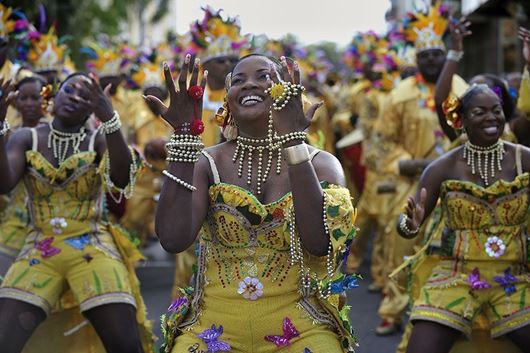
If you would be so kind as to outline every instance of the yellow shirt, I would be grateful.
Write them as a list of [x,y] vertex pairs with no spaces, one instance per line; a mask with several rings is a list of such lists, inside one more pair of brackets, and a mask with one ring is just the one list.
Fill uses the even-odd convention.
[[215,119],[215,115],[217,111],[223,104],[225,93],[225,89],[216,90],[212,90],[207,87],[204,95],[203,104],[202,119],[205,127],[204,132],[202,135],[202,140],[206,147],[214,145],[220,142],[221,131],[220,127],[216,124]]
[[[382,141],[386,152],[386,159],[383,163],[385,171],[399,174],[398,164],[400,160],[413,159],[433,158],[445,152],[445,139],[439,123],[434,104],[434,85],[422,82],[414,76],[401,81],[391,93],[381,117],[376,124],[375,129]],[[467,83],[456,74],[453,78],[451,94],[461,95],[467,88]]]
[[518,109],[525,113],[530,120],[530,74],[528,68],[529,67],[525,67],[521,83],[519,92],[519,96],[517,104]]

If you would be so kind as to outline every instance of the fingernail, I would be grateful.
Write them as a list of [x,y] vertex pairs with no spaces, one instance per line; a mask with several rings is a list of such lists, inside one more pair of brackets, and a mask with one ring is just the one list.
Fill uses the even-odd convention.
[[185,63],[188,64],[189,64],[191,57],[190,53],[189,55],[188,53],[185,58]]
[[142,94],[141,96],[143,99],[147,99],[147,96]]
[[205,70],[204,73],[204,77],[207,77],[208,75],[208,70]]
[[195,58],[194,65],[196,67],[198,67],[200,62],[200,59],[199,58]]
[[169,69],[169,66],[165,60],[163,64],[164,68],[165,69]]

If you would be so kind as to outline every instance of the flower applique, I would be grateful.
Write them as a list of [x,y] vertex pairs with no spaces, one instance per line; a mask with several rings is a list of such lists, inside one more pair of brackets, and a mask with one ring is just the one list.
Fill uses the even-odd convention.
[[342,275],[337,279],[332,282],[330,287],[331,291],[331,294],[339,294],[351,289],[359,287],[358,280],[359,280],[359,276],[357,275],[350,274],[346,275]]
[[274,344],[278,347],[284,347],[290,345],[292,339],[300,335],[299,331],[296,329],[294,325],[287,316],[283,321],[283,333],[281,336],[275,335],[270,335],[263,337],[268,341]]
[[174,313],[178,313],[180,310],[180,308],[188,304],[188,298],[186,297],[178,297],[171,303],[167,310]]
[[485,244],[485,248],[487,255],[494,258],[498,258],[504,254],[506,246],[502,240],[496,236],[492,236],[487,239],[487,240]]
[[517,278],[513,275],[510,272],[510,268],[507,268],[504,272],[504,276],[496,276],[492,279],[501,285],[508,296],[516,292],[516,288],[514,283],[518,282],[517,281]]
[[52,227],[52,232],[53,230],[54,234],[61,234],[63,233],[63,229],[67,227],[68,225],[65,219],[66,218],[58,217],[54,217],[56,218],[52,218],[49,222]]
[[61,252],[61,249],[60,249],[56,247],[52,246],[53,240],[54,242],[54,237],[48,237],[43,240],[38,242],[37,241],[36,247],[37,251],[38,249],[41,253],[42,258],[46,258],[51,257]]
[[488,289],[492,287],[491,284],[486,281],[480,279],[480,272],[478,268],[474,268],[470,275],[468,276],[467,281],[467,282],[470,286],[472,290],[477,290]]
[[65,240],[65,243],[74,248],[78,250],[84,250],[85,246],[89,244],[90,242],[90,235],[88,234],[84,234],[77,237],[69,238]]
[[238,294],[241,294],[245,299],[254,301],[263,295],[263,285],[257,278],[253,277],[247,277],[239,283]]
[[207,351],[208,353],[225,352],[229,351],[232,349],[230,345],[224,341],[220,341],[219,338],[223,332],[223,328],[221,324],[218,328],[214,324],[208,329],[197,335],[197,337],[201,338],[208,347]]

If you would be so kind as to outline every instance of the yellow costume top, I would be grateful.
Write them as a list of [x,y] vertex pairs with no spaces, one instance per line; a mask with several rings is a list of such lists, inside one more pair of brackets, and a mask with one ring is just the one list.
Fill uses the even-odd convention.
[[9,195],[9,206],[5,209],[0,218],[0,252],[8,255],[15,258],[23,246],[29,223],[29,216],[27,210],[27,196],[25,187],[22,181],[20,182]]
[[[332,279],[326,277],[326,257],[315,257],[304,253],[305,266],[310,269],[311,284],[308,288],[301,285],[300,265],[291,262],[295,245],[291,244],[289,228],[293,203],[291,192],[274,202],[264,205],[252,194],[238,186],[221,182],[213,161],[209,156],[215,181],[209,188],[210,205],[209,212],[201,231],[197,249],[198,259],[193,288],[181,289],[180,297],[176,299],[170,307],[168,316],[163,317],[164,342],[162,352],[186,352],[193,348],[205,350],[210,349],[212,344],[228,345],[233,353],[257,351],[264,353],[275,352],[284,345],[290,344],[290,351],[303,352],[305,347],[314,352],[327,352],[332,353],[353,352],[354,340],[348,320],[349,307],[339,308],[338,294],[348,287],[352,288],[352,278],[346,278],[338,273],[337,269],[355,232],[353,222],[355,213],[347,189],[323,183],[325,198],[325,207],[331,242],[334,274]],[[326,300],[320,293],[331,287],[331,294]],[[207,335],[212,335],[212,340],[208,341]]]
[[139,150],[143,152],[147,143],[156,138],[160,138],[167,139],[174,129],[161,117],[156,115],[146,106],[145,102],[142,101],[136,106],[134,119],[131,123],[131,127],[134,131],[135,137],[135,144],[138,146]]
[[[16,260],[8,271],[0,288],[0,297],[23,301],[39,307],[47,314],[77,306],[82,311],[89,310],[100,305],[115,303],[125,303],[137,307],[137,318],[145,350],[150,349],[152,344],[150,325],[146,318],[146,311],[139,289],[139,284],[134,271],[134,263],[143,258],[127,234],[107,222],[103,187],[108,176],[106,153],[98,164],[94,143],[97,132],[92,133],[88,150],[71,155],[57,169],[38,151],[37,130],[32,128],[33,149],[26,151],[27,169],[23,179],[29,199],[30,224],[26,229],[25,243]],[[52,321],[58,326],[47,335],[58,334],[58,340],[45,348],[51,351],[61,351],[56,345],[61,346],[65,322]],[[133,155],[131,181],[126,190],[132,188],[142,161]],[[65,307],[64,294],[74,294],[69,303]],[[27,344],[43,352],[43,346]],[[91,342],[86,342],[86,350],[90,351]]]
[[484,312],[489,321],[492,337],[498,337],[524,326],[530,318],[530,305],[526,299],[530,293],[528,284],[526,224],[528,211],[530,174],[521,172],[519,167],[519,175],[511,182],[500,180],[487,187],[482,187],[466,181],[448,180],[442,184],[440,197],[447,227],[444,233],[440,250],[441,262],[435,266],[430,277],[420,292],[419,298],[415,301],[410,320],[422,320],[435,321],[458,330],[470,337],[473,320],[479,312]]

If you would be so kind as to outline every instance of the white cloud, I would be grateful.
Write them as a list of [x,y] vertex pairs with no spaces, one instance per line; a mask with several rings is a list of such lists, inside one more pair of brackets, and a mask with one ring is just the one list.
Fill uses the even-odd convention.
[[322,41],[333,41],[345,46],[351,39],[355,32],[372,29],[378,32],[382,32],[386,29],[385,20],[385,13],[390,6],[390,0],[245,0],[209,0],[205,1],[191,0],[176,0],[177,26],[178,33],[183,33],[189,29],[189,24],[203,16],[200,7],[208,4],[217,9],[222,8],[226,15],[232,16],[239,15],[243,33],[265,34],[271,38],[279,38],[288,32],[296,35],[300,41],[307,44]]

